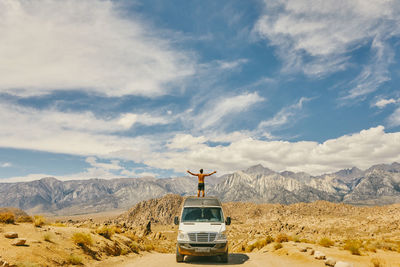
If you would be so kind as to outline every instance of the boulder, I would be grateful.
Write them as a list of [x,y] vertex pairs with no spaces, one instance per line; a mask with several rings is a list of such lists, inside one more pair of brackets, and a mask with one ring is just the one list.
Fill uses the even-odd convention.
[[19,238],[15,239],[12,243],[12,245],[17,246],[21,246],[25,245],[26,241],[26,239],[22,238]]
[[347,262],[339,261],[333,266],[336,267],[354,267],[353,264]]
[[336,263],[336,260],[330,257],[328,257],[325,261],[325,265],[329,266],[334,267]]
[[326,258],[325,254],[320,251],[315,251],[314,254],[314,258],[320,260],[322,260]]
[[18,238],[18,233],[14,232],[8,232],[4,234],[5,237],[10,239],[17,238]]

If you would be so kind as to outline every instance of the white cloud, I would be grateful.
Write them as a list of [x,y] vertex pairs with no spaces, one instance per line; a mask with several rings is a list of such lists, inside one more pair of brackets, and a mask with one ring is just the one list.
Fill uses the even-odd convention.
[[389,99],[379,99],[375,104],[374,102],[374,106],[375,106],[382,109],[383,108],[390,104],[394,104],[395,103],[400,102],[400,99],[394,100],[396,99],[391,98]]
[[177,172],[181,172],[186,169],[197,169],[201,168],[210,169],[215,169],[222,173],[243,169],[256,164],[261,164],[278,171],[287,170],[308,172],[315,175],[334,171],[343,168],[348,168],[354,166],[361,168],[367,168],[376,163],[389,163],[400,160],[400,133],[385,133],[383,125],[350,135],[346,135],[335,139],[328,140],[322,143],[307,141],[292,142],[282,141],[264,141],[251,138],[246,138],[233,142],[227,146],[210,147],[205,144],[200,144],[194,149],[189,149],[185,151],[170,151],[163,153],[155,153],[144,162],[150,166],[165,169],[173,169]]
[[4,162],[0,164],[0,167],[5,168],[13,166],[12,165],[12,163],[8,162]]
[[388,66],[392,62],[394,54],[388,43],[389,38],[400,35],[400,2],[396,0],[363,0],[347,1],[325,0],[264,0],[265,4],[264,12],[254,27],[254,31],[264,38],[268,40],[270,44],[277,47],[279,55],[284,61],[285,65],[284,70],[289,71],[300,71],[310,76],[320,76],[346,69],[352,63],[350,52],[360,47],[371,43],[371,59],[360,74],[353,82],[354,86],[350,90],[348,98],[353,98],[367,94],[377,89],[381,84],[389,79]]
[[287,107],[282,108],[274,117],[268,120],[260,122],[258,126],[259,131],[260,130],[280,127],[288,124],[289,123],[293,123],[294,120],[299,118],[301,115],[300,111],[303,107],[303,103],[310,100],[309,98],[302,97],[298,102],[294,104]]
[[88,156],[89,155],[105,156],[127,150],[130,150],[130,158],[136,157],[136,160],[141,161],[142,157],[151,150],[151,146],[155,145],[160,141],[151,139],[147,137],[134,137],[120,136],[113,133],[128,130],[131,123],[120,124],[120,118],[105,120],[96,117],[90,112],[81,114],[75,113],[64,113],[53,110],[39,110],[0,103],[0,146],[25,149],[29,149],[59,153],[63,153]]
[[148,27],[136,17],[127,18],[120,13],[122,8],[116,1],[82,0],[68,0],[64,1],[48,0],[31,1],[3,0],[0,4],[0,60],[3,66],[0,70],[0,91],[23,96],[46,94],[51,91],[76,89],[113,96],[120,96],[130,94],[151,96],[165,94],[172,83],[181,83],[184,78],[194,73],[194,64],[188,54],[176,49],[166,40],[159,38],[156,31]]
[[215,100],[210,103],[206,103],[202,112],[194,117],[193,118],[195,125],[203,129],[214,126],[219,123],[220,123],[223,118],[230,115],[239,113],[251,108],[251,106],[257,103],[261,102],[265,100],[263,97],[259,96],[257,92],[251,93],[245,93],[240,95],[229,97],[221,97]]
[[389,126],[393,127],[400,126],[400,107],[398,107],[388,118],[388,120]]
[[246,59],[237,59],[239,60],[231,61],[217,61],[217,63],[219,63],[220,68],[223,69],[234,69],[248,62],[248,60]]

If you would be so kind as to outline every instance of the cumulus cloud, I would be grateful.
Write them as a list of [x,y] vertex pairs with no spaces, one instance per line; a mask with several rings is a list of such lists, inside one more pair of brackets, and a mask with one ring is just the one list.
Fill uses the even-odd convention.
[[175,49],[167,40],[156,37],[157,33],[137,18],[128,18],[123,16],[118,2],[110,1],[69,0],[65,1],[47,0],[32,1],[12,0],[2,0],[0,4],[0,60],[3,66],[0,70],[0,91],[16,95],[27,96],[45,94],[52,91],[76,89],[113,96],[121,96],[130,94],[151,96],[165,94],[172,83],[180,84],[185,77],[194,73],[194,65],[189,55]]
[[400,133],[385,133],[383,125],[353,134],[342,136],[338,138],[328,140],[322,143],[307,141],[292,142],[284,141],[264,141],[251,138],[246,138],[233,142],[226,146],[220,146],[212,147],[205,144],[200,144],[194,149],[189,148],[184,151],[170,151],[163,153],[153,154],[152,158],[145,160],[146,164],[159,168],[171,168],[178,172],[190,168],[196,169],[200,168],[215,169],[221,173],[225,173],[247,168],[252,165],[261,164],[278,171],[288,170],[295,171],[304,171],[315,175],[335,171],[342,168],[348,168],[354,166],[361,168],[367,168],[376,163],[378,158],[381,163],[389,163],[400,160]]
[[268,40],[270,44],[277,47],[279,55],[284,61],[285,65],[284,70],[289,71],[301,71],[310,76],[320,76],[346,69],[350,64],[350,52],[357,48],[371,44],[371,60],[364,68],[360,74],[353,82],[353,87],[349,89],[348,98],[353,98],[367,94],[375,90],[383,83],[389,79],[388,66],[392,62],[394,54],[388,43],[388,39],[394,36],[400,36],[400,3],[396,0],[341,1],[329,0],[264,0],[265,6],[263,14],[255,25],[254,30],[260,36]]

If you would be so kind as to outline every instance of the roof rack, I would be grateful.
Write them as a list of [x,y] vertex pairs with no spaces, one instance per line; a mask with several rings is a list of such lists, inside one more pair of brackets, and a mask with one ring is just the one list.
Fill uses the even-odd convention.
[[220,207],[221,205],[221,204],[220,200],[216,197],[188,197],[184,202],[184,207],[187,207],[191,206],[195,207],[202,206],[216,206]]

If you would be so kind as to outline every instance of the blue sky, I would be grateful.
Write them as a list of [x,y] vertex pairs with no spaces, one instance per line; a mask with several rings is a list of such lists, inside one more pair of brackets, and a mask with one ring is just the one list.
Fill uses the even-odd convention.
[[159,177],[181,176],[188,169],[216,170],[221,174],[243,169],[259,163],[277,171],[288,170],[320,174],[354,166],[366,168],[373,164],[400,161],[400,45],[400,4],[397,0],[343,1],[284,0],[224,1],[91,1],[87,0],[47,1],[26,1],[0,0],[0,78],[0,181],[28,181],[51,175],[63,180],[72,179],[154,176]]

